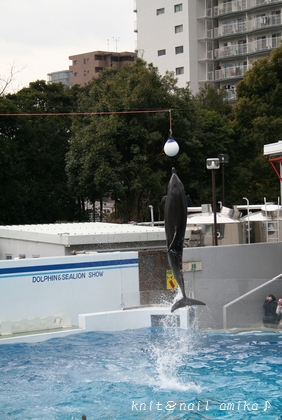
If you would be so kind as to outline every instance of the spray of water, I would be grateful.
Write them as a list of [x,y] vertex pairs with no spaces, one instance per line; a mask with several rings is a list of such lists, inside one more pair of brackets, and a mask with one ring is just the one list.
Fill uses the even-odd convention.
[[151,381],[151,385],[158,389],[169,389],[185,391],[188,390],[194,390],[201,393],[201,388],[193,382],[189,381],[189,373],[187,374],[189,371],[189,359],[196,353],[195,342],[197,334],[193,329],[189,330],[184,330],[177,327],[176,322],[177,322],[176,318],[169,316],[163,319],[163,328],[160,328],[160,334],[157,334],[155,339],[149,343],[149,352],[154,368],[154,377]]

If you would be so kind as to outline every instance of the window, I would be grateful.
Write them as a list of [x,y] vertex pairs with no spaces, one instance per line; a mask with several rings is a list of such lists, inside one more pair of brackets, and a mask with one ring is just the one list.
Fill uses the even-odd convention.
[[119,57],[119,61],[122,62],[134,62],[135,59],[134,56],[126,56],[122,57],[123,56]]
[[277,48],[280,44],[281,46],[281,33],[275,33],[277,34],[272,34],[272,48]]
[[166,55],[166,50],[164,49],[160,50],[158,50],[158,56],[161,56]]
[[266,36],[260,36],[258,37],[257,38],[257,48],[255,49],[260,50],[262,50],[266,48],[266,44],[267,40],[266,41]]
[[165,13],[165,8],[160,8],[156,10],[156,12],[157,16]]
[[242,39],[244,40],[239,40],[238,43],[238,50],[239,54],[246,54],[247,52],[247,48],[246,39]]
[[175,26],[175,33],[178,33],[183,32],[183,25],[179,25]]
[[99,61],[103,60],[103,56],[101,55],[94,55],[94,59],[95,61]]
[[184,74],[184,67],[180,67],[176,68],[176,72],[175,70],[176,75],[179,75]]
[[268,23],[268,18],[265,14],[261,14],[256,17],[257,23],[257,25],[258,29],[260,27],[266,26]]
[[271,12],[271,25],[281,24],[281,11],[279,10],[277,11]]
[[184,47],[182,46],[177,46],[179,47],[175,47],[175,54],[180,54],[184,52]]
[[242,18],[238,19],[238,31],[241,32],[245,32],[247,29],[246,22],[246,18]]
[[174,5],[174,11],[175,13],[179,12],[183,10],[182,7],[182,3]]

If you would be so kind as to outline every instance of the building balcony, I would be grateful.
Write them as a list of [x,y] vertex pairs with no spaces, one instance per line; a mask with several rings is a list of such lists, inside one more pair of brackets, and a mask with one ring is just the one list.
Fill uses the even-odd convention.
[[213,10],[212,8],[209,8],[205,9],[202,15],[198,16],[198,19],[203,19],[212,18],[213,16]]
[[203,34],[200,34],[198,39],[199,41],[203,40],[201,41],[208,39],[213,39],[213,29],[208,29],[206,30],[205,30]]
[[221,81],[239,78],[240,79],[243,77],[247,70],[251,69],[251,65],[244,65],[242,66],[236,66],[228,67],[217,70],[215,70],[215,76],[214,80],[218,82]]
[[255,3],[256,0],[236,0],[238,1],[226,2],[219,2],[218,6],[214,6],[214,16],[217,17],[221,15],[222,15],[234,12],[245,10],[251,7],[249,3]]
[[281,3],[282,3],[281,1],[275,0],[234,0],[236,1],[227,2],[219,1],[218,5],[214,7],[214,17],[217,17],[226,14],[233,13],[237,13],[245,10],[254,8],[260,6],[269,6],[270,4]]
[[199,57],[199,61],[212,60],[214,59],[214,52],[213,50],[209,50],[204,52],[204,55],[200,55]]
[[266,51],[272,49],[276,48],[281,45],[281,37],[257,37],[259,38],[251,42],[247,43],[240,44],[235,42],[233,43],[228,43],[231,45],[224,46],[214,50],[214,58],[218,60],[219,59],[235,57],[239,55],[246,55],[258,53]]
[[211,83],[214,82],[214,71],[208,71],[201,77],[199,77],[199,83],[203,84],[207,83]]
[[215,38],[227,36],[234,35],[241,33],[245,33],[257,30],[263,29],[270,28],[281,25],[281,15],[271,15],[269,14],[265,16],[258,17],[249,21],[243,22],[238,22],[227,24],[222,25],[214,29],[214,36]]

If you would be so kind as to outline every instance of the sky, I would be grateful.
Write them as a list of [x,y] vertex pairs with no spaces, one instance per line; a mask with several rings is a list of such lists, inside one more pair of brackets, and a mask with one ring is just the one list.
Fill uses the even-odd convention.
[[110,51],[134,51],[136,38],[134,31],[134,23],[136,16],[133,10],[133,0],[1,0],[0,33],[0,83],[9,76],[12,68],[14,73],[14,80],[9,86],[9,92],[15,92],[24,87],[28,87],[29,83],[38,80],[48,80],[47,73],[68,69],[71,64],[69,56],[97,50]]

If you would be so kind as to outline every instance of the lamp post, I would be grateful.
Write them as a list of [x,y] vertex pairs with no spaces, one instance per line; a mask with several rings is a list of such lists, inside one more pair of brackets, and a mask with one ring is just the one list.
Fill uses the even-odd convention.
[[229,158],[228,154],[219,154],[218,157],[219,160],[221,165],[222,165],[222,206],[224,206],[225,194],[225,181],[224,166],[229,162]]
[[249,202],[248,198],[244,197],[243,196],[244,201],[245,199],[247,203],[247,208],[248,224],[248,244],[250,244],[250,222],[249,215],[250,217],[249,212]]
[[206,168],[212,171],[212,185],[213,205],[214,220],[213,239],[213,245],[217,246],[218,245],[217,236],[217,226],[216,207],[216,194],[215,175],[215,170],[219,169],[220,165],[220,163],[219,158],[210,158],[206,159]]

